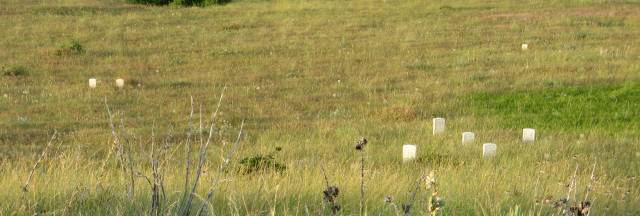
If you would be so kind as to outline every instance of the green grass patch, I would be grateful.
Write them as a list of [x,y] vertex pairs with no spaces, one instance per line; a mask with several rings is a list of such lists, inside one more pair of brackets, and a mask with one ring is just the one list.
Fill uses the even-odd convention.
[[626,83],[614,85],[574,86],[528,91],[498,92],[488,92],[478,93],[471,96],[473,103],[472,110],[477,115],[500,116],[504,127],[529,127],[563,129],[586,129],[591,128],[612,129],[637,128],[640,124],[640,118],[635,117],[640,114],[640,83]]
[[56,55],[61,56],[80,55],[85,53],[86,52],[85,48],[81,43],[80,41],[74,39],[66,43],[62,44],[56,52]]

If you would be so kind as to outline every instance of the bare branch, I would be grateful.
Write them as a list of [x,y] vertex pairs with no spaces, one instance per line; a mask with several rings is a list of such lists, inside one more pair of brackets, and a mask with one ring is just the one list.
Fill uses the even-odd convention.
[[324,178],[326,185],[327,189],[330,186],[329,183],[328,177],[327,177],[325,169],[323,164],[321,164],[321,168]]
[[595,181],[595,171],[597,163],[597,162],[598,161],[594,162],[590,178],[590,181],[586,191],[585,196],[583,202],[589,201],[588,200],[588,198],[592,189],[593,182]]
[[184,189],[185,187],[185,191],[188,189],[189,183],[190,167],[192,154],[191,139],[192,134],[193,130],[193,126],[192,121],[194,109],[193,96],[190,97],[191,105],[191,110],[189,116],[189,129],[187,133],[186,152],[187,156],[186,161],[185,182]]
[[135,176],[133,170],[133,157],[131,151],[132,151],[131,147],[131,143],[130,139],[127,138],[127,133],[124,127],[124,120],[121,115],[121,121],[120,128],[121,130],[125,135],[123,140],[125,141],[123,142],[129,145],[123,146],[123,150],[126,146],[126,151],[128,163],[127,163],[129,171],[130,178],[129,181],[129,191],[128,196],[131,200],[135,194]]
[[243,134],[244,120],[242,120],[239,133],[238,134],[237,138],[232,148],[227,154],[224,159],[223,163],[220,168],[220,171],[223,171],[224,169],[228,164],[233,156],[235,152],[239,146],[240,141]]
[[55,141],[57,134],[57,130],[54,130],[54,132],[52,136],[45,147],[38,159],[32,168],[28,177],[23,187],[22,188],[23,192],[28,192],[28,187],[35,171],[35,170],[38,166],[47,153],[49,148],[53,142],[54,139]]
[[[114,123],[114,118],[110,109],[107,102],[107,98],[105,96],[104,101],[105,106],[109,119],[109,124],[114,141],[112,148],[117,149],[117,154],[119,161],[118,161],[122,166],[123,173],[130,176],[128,189],[127,190],[127,195],[129,199],[132,199],[134,194],[135,180],[134,181],[133,166],[132,157],[130,153],[128,154],[129,160],[129,164],[124,157],[125,151],[124,146],[121,141],[121,140],[116,131],[116,127]],[[104,170],[104,168],[112,150],[111,149],[108,156],[105,160],[101,169],[101,175]],[[124,130],[123,121],[121,118],[121,129]],[[130,170],[127,173],[127,167]],[[98,186],[100,183],[99,179]],[[103,176],[98,176],[100,178]]]
[[202,134],[203,128],[202,108],[202,104],[200,104],[199,111],[199,128],[198,132],[200,142],[201,148],[204,142],[204,138]]
[[152,190],[152,205],[151,210],[152,215],[156,216],[160,215],[161,208],[160,201],[159,189],[160,183],[160,178],[158,170],[158,166],[159,164],[155,154],[155,133],[153,127],[152,130],[152,139],[151,156],[150,160],[152,168],[152,182],[153,182],[151,190]]
[[190,214],[191,205],[194,193],[196,192],[199,181],[206,158],[206,152],[209,145],[213,136],[215,127],[215,121],[221,106],[222,100],[227,87],[225,85],[219,99],[215,110],[211,116],[211,123],[209,127],[209,134],[207,139],[203,146],[201,141],[199,161],[193,185],[190,192],[187,196],[185,203],[180,209],[180,215],[185,215],[185,216]]
[[105,105],[109,119],[109,124],[111,129],[112,135],[114,139],[114,145],[117,147],[120,158],[120,162],[124,165],[123,157],[122,155],[123,151],[123,147],[117,134],[115,125],[113,121],[113,116],[107,102],[107,98],[105,96],[104,101]]
[[[224,159],[224,160],[219,169],[219,172],[222,174],[224,170],[229,163],[232,157],[239,146],[243,132],[244,124],[245,120],[242,120],[242,121],[238,135],[234,144],[231,149],[227,154]],[[209,202],[212,198],[215,187],[219,182],[219,178],[217,180],[213,182],[212,186],[208,192],[206,201]],[[206,209],[206,203],[203,203],[203,204],[198,212],[198,216],[202,214]]]
[[576,185],[576,179],[579,166],[579,164],[577,164],[576,167],[574,174],[571,181],[569,185],[569,187],[566,199],[567,201],[567,203],[570,199],[572,190],[573,190]]

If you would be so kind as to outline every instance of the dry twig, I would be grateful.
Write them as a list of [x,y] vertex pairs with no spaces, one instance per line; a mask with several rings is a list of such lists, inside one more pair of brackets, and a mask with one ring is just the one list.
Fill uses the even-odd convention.
[[[223,162],[219,168],[219,172],[222,174],[224,170],[228,165],[235,152],[239,146],[243,133],[244,123],[244,119],[241,124],[239,132],[235,142],[231,149],[227,154],[223,160]],[[216,185],[219,183],[220,179],[217,179],[212,185],[210,189],[207,194],[206,201],[206,202],[210,202],[211,199]],[[199,211],[197,215],[202,215],[202,214],[206,209],[206,203],[203,203],[203,204]]]
[[196,191],[199,180],[202,172],[202,168],[206,160],[206,154],[207,148],[210,143],[214,133],[215,125],[215,121],[219,111],[226,87],[225,85],[218,101],[217,106],[211,117],[211,123],[209,129],[209,134],[205,143],[201,142],[199,157],[199,161],[194,181],[191,190],[187,196],[184,202],[181,206],[179,210],[179,215],[185,216],[190,215],[190,211],[193,198],[193,195]]
[[42,160],[46,155],[51,145],[56,138],[57,132],[57,130],[55,130],[52,136],[47,144],[36,162],[32,168],[25,183],[22,188],[23,192],[28,192],[28,187],[36,169]]

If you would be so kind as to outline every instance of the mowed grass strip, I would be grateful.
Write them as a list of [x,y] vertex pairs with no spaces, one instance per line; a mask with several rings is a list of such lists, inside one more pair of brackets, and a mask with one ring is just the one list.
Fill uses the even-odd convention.
[[499,126],[506,128],[532,127],[544,130],[555,130],[568,131],[593,130],[617,132],[624,131],[636,131],[640,125],[640,118],[636,118],[640,113],[640,84],[636,80],[620,84],[600,84],[557,87],[552,87],[540,89],[503,92],[489,92],[477,93],[470,96],[473,105],[471,109],[478,116],[500,116]]

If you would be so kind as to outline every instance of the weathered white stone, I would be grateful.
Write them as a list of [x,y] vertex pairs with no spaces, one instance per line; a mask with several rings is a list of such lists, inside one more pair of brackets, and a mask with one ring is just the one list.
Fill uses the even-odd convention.
[[522,139],[524,143],[534,143],[535,141],[535,129],[531,128],[524,128],[523,131]]
[[402,154],[403,162],[405,162],[412,161],[416,159],[417,150],[417,146],[413,144],[405,144],[404,146],[403,144]]
[[493,143],[487,143],[483,144],[483,156],[484,158],[493,157],[497,154],[497,145]]
[[463,132],[462,135],[462,144],[464,144],[473,143],[475,139],[475,133],[471,132]]
[[97,84],[97,80],[94,78],[90,78],[89,81],[89,87],[92,88],[96,88]]
[[116,79],[116,86],[119,88],[123,88],[124,86],[125,81],[122,79]]
[[443,118],[437,117],[439,118],[433,118],[433,134],[435,135],[444,134],[445,130],[445,119]]

